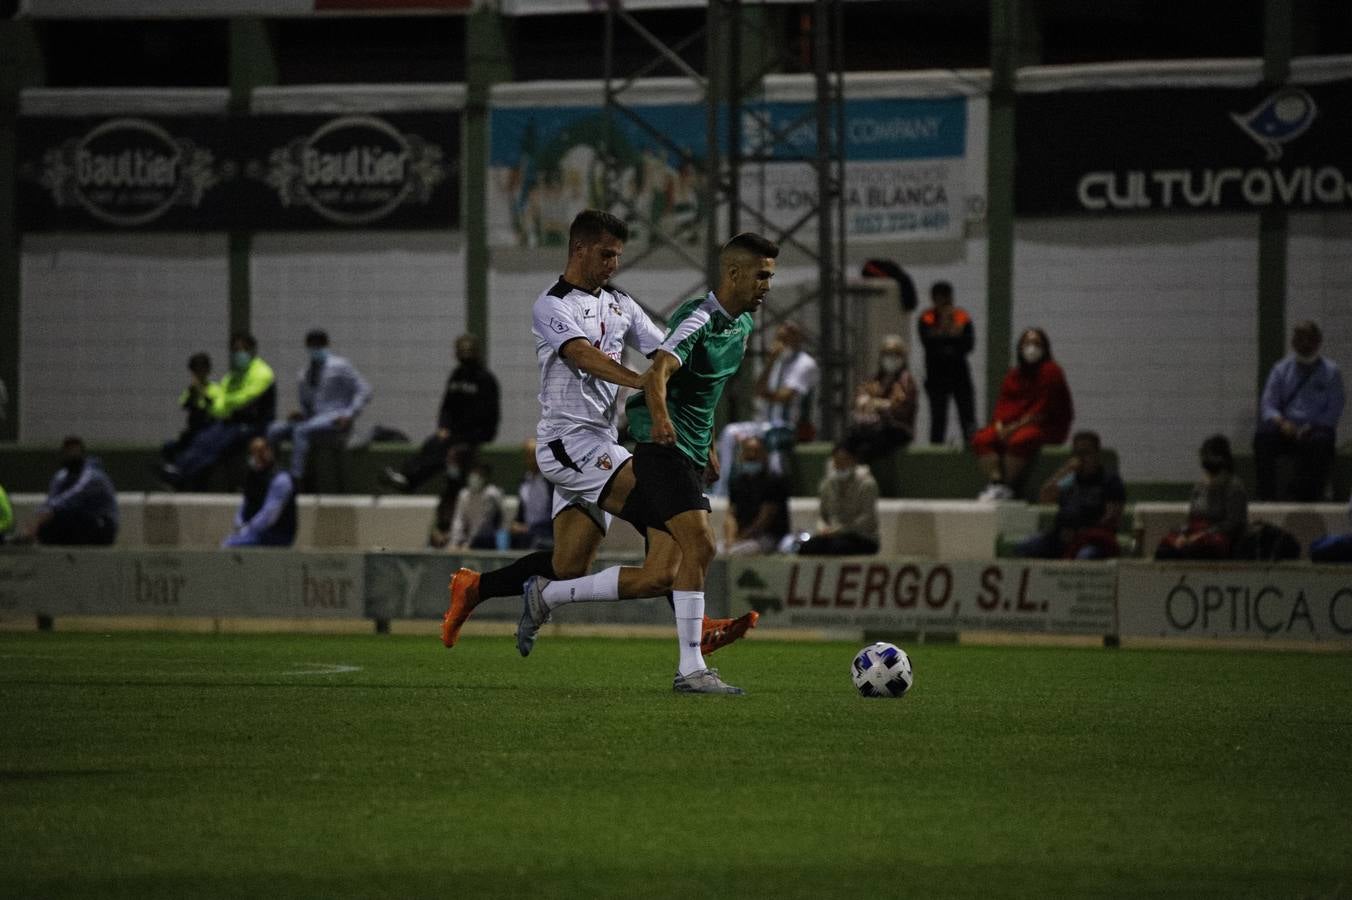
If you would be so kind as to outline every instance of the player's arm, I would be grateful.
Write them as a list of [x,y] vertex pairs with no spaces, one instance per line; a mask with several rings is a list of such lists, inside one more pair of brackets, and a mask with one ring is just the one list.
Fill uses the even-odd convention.
[[576,369],[606,381],[625,387],[637,389],[644,387],[643,377],[612,359],[584,338],[573,338],[560,348],[560,357]]
[[642,379],[643,395],[652,420],[651,439],[653,443],[671,446],[675,444],[676,436],[668,411],[666,399],[668,378],[682,365],[679,357],[665,350],[660,350],[654,354],[651,366]]

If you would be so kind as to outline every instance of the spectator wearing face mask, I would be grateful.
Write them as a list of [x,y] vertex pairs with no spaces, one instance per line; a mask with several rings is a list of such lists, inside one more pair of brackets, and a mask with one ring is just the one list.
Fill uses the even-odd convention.
[[267,438],[274,447],[281,441],[289,438],[292,442],[290,474],[299,485],[305,474],[310,446],[316,438],[348,435],[356,417],[370,400],[372,393],[370,385],[346,358],[330,353],[328,336],[325,331],[316,329],[306,334],[305,345],[311,361],[298,375],[298,393],[300,409],[291,413],[287,422],[274,423],[268,430]]
[[162,481],[176,489],[196,489],[201,487],[212,469],[233,452],[246,446],[252,437],[263,435],[274,418],[276,409],[276,387],[273,369],[257,355],[257,343],[253,336],[243,331],[231,336],[230,371],[210,391],[209,423],[199,430],[184,444],[180,443],[172,460],[158,467],[157,473]]
[[992,422],[973,436],[971,445],[988,485],[978,498],[984,500],[1010,499],[1032,459],[1044,444],[1062,444],[1068,437],[1074,413],[1070,390],[1063,371],[1052,357],[1049,339],[1041,328],[1029,328],[1022,333],[1017,344],[1017,363],[1007,371],[1000,388]]
[[[497,379],[483,364],[481,343],[473,334],[460,335],[455,344],[456,367],[449,375],[438,412],[436,431],[422,443],[418,453],[406,460],[398,469],[386,467],[381,475],[383,483],[402,491],[414,490],[430,478],[444,472],[447,477],[447,493],[451,499],[447,506],[452,507],[455,496],[464,483],[462,474],[473,466],[479,446],[495,439],[500,419],[500,391]],[[452,509],[448,508],[444,516],[448,523]]]
[[878,368],[871,378],[861,383],[856,391],[845,441],[856,458],[865,464],[909,445],[913,438],[918,396],[917,385],[908,367],[906,347],[900,335],[886,335],[880,349]]
[[917,323],[918,334],[924,350],[926,376],[924,384],[930,407],[930,444],[941,444],[945,442],[950,398],[956,406],[963,443],[968,442],[976,429],[974,391],[968,359],[975,346],[975,330],[972,318],[966,310],[955,305],[953,286],[947,281],[937,281],[930,288],[932,306],[922,313]]
[[222,547],[268,546],[277,547],[291,546],[295,538],[298,520],[295,485],[291,475],[277,466],[274,452],[270,444],[263,437],[255,437],[248,446],[249,470],[245,480],[242,500],[234,521],[234,530],[223,542]]
[[[728,423],[718,437],[718,459],[733,459],[737,443],[752,435],[765,441],[768,454],[767,464],[775,472],[784,472],[786,460],[799,440],[811,440],[810,434],[816,434],[811,423],[811,408],[820,377],[820,366],[805,348],[806,334],[797,322],[785,322],[778,327],[753,388],[755,407],[755,420]],[[727,495],[728,479],[725,471],[709,491],[712,496]]]
[[1234,542],[1240,538],[1247,525],[1247,496],[1244,486],[1234,474],[1234,462],[1229,441],[1225,436],[1217,434],[1205,439],[1198,454],[1205,475],[1194,487],[1190,499],[1187,523],[1164,537],[1156,550],[1155,559],[1227,559],[1231,557]]
[[1260,419],[1253,441],[1258,500],[1266,501],[1282,499],[1277,486],[1277,461],[1283,456],[1293,457],[1296,463],[1289,498],[1301,502],[1314,502],[1322,499],[1335,454],[1336,431],[1344,406],[1344,387],[1340,371],[1334,362],[1320,355],[1322,334],[1316,322],[1305,320],[1294,325],[1291,341],[1292,353],[1274,365],[1266,381],[1260,404]]
[[723,552],[728,555],[739,556],[774,552],[789,531],[789,484],[784,476],[769,471],[766,461],[767,452],[763,440],[751,436],[740,443],[740,455],[730,480],[728,510],[724,520]]
[[497,549],[497,533],[503,525],[503,493],[499,487],[490,483],[491,469],[488,465],[481,464],[474,467],[469,474],[464,487],[460,490],[451,524],[449,543],[452,549]]
[[111,545],[115,540],[120,523],[115,488],[96,457],[88,457],[83,440],[75,435],[64,439],[61,448],[61,466],[51,480],[47,498],[22,535],[23,541],[51,545]]
[[876,554],[879,548],[879,530],[877,509],[878,487],[868,468],[862,465],[846,445],[842,443],[834,447],[830,470],[819,486],[819,520],[816,532],[800,546],[799,553],[806,555],[837,555]]

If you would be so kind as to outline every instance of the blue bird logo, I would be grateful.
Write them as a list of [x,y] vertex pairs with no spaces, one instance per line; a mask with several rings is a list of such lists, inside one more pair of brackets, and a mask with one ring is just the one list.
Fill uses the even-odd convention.
[[1245,114],[1230,113],[1232,120],[1249,136],[1265,149],[1269,161],[1276,161],[1283,155],[1282,145],[1294,139],[1305,132],[1313,121],[1318,111],[1313,99],[1304,89],[1287,87],[1276,92]]

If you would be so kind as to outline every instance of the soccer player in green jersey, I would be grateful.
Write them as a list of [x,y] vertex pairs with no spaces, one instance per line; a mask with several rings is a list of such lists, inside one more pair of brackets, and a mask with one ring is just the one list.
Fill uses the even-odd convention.
[[[710,505],[702,490],[716,479],[720,463],[713,448],[715,410],[727,381],[739,370],[753,325],[752,313],[762,305],[774,273],[779,246],[755,233],[741,233],[726,243],[720,254],[720,275],[717,289],[680,305],[670,318],[668,335],[654,352],[646,388],[627,402],[630,432],[638,442],[633,459],[634,483],[620,517],[669,533],[680,549],[680,561],[671,587],[681,656],[673,686],[677,692],[743,694],[742,690],[725,683],[705,664],[701,650],[701,628],[705,608],[704,583],[715,549],[715,537],[709,521]],[[543,621],[542,578],[527,583],[522,629],[533,619]],[[550,591],[569,591],[569,581],[548,584]]]

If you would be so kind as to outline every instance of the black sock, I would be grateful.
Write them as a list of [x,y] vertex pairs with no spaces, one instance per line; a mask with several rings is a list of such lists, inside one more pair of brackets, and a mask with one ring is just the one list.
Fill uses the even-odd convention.
[[484,573],[481,577],[479,585],[480,600],[495,597],[519,595],[522,591],[524,583],[528,578],[538,575],[551,580],[557,580],[552,565],[552,551],[538,551],[516,560],[503,568]]

